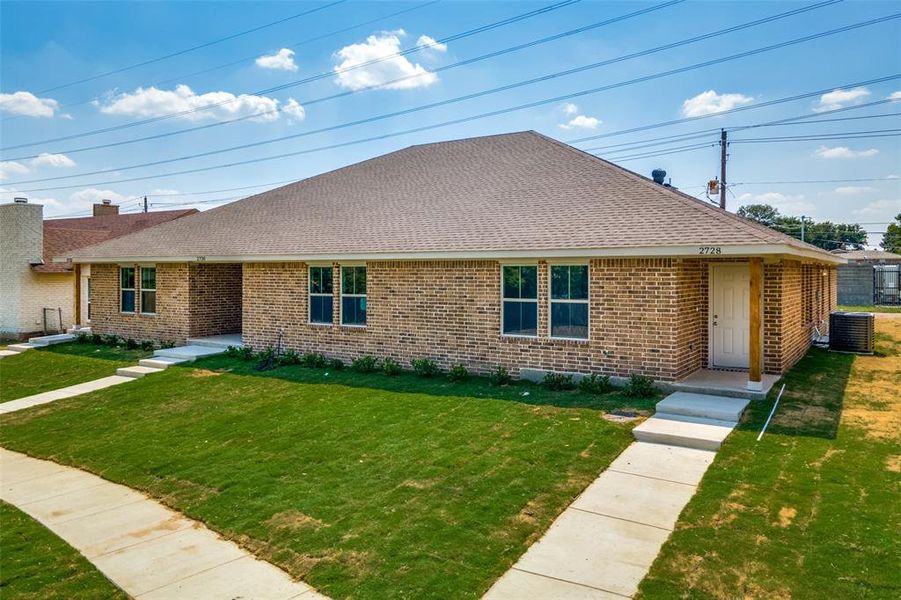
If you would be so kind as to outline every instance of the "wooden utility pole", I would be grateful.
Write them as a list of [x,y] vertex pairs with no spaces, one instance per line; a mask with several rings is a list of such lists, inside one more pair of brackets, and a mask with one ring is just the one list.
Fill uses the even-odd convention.
[[147,196],[144,196],[143,201],[143,212],[146,213],[148,212],[148,201]]
[[721,150],[721,163],[720,186],[720,208],[724,210],[726,209],[726,193],[727,181],[726,174],[727,152],[727,132],[725,129],[721,129],[721,136],[720,140]]

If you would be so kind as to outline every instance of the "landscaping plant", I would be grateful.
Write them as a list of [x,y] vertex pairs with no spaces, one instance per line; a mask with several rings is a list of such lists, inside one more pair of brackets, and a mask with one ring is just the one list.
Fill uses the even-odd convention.
[[464,381],[468,378],[470,374],[468,370],[465,365],[461,364],[456,364],[449,371],[447,376],[450,381],[455,382],[460,382]]
[[654,383],[652,378],[636,373],[632,373],[627,383],[624,388],[624,392],[627,396],[635,398],[646,398],[654,395],[655,391]]
[[328,362],[326,357],[320,353],[312,352],[310,353],[306,353],[301,357],[300,362],[301,365],[308,368],[323,368],[327,366]]
[[573,389],[575,386],[572,375],[558,373],[548,372],[545,376],[542,383],[547,389],[559,391]]
[[489,383],[494,386],[504,386],[512,383],[513,379],[508,370],[500,364],[496,369],[491,372],[488,376]]
[[341,370],[345,368],[345,363],[339,358],[331,358],[327,360],[327,367],[334,370]]
[[382,369],[386,376],[397,376],[402,372],[402,368],[400,364],[395,360],[389,357],[384,359],[382,363]]
[[410,364],[413,365],[413,370],[421,377],[433,377],[442,371],[438,367],[438,363],[429,358],[414,358]]
[[591,374],[582,378],[579,383],[579,389],[585,393],[594,394],[603,394],[609,392],[612,388],[609,376],[605,375]]
[[352,368],[361,373],[371,373],[377,371],[379,368],[379,361],[375,357],[367,355],[367,356],[360,357],[352,361]]
[[301,357],[298,352],[292,349],[288,349],[279,358],[279,364],[284,366],[285,365],[296,365],[301,363]]

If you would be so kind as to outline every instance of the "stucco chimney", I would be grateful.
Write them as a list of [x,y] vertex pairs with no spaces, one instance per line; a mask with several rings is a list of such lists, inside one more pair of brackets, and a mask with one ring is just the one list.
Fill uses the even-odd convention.
[[107,199],[103,199],[100,204],[93,204],[93,216],[119,215],[119,206],[112,204],[111,200]]

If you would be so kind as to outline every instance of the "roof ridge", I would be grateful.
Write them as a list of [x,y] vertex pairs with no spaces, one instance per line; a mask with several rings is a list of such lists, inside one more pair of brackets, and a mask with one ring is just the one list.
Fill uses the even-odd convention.
[[536,131],[533,130],[529,132],[567,149],[588,160],[599,161],[618,170],[638,181],[647,187],[663,193],[669,192],[674,194],[675,198],[688,206],[720,220],[742,227],[763,242],[772,241],[763,235],[778,237],[789,245],[826,252],[821,248],[807,243],[763,225],[724,210],[717,209],[675,188],[662,186],[639,174],[614,163]]

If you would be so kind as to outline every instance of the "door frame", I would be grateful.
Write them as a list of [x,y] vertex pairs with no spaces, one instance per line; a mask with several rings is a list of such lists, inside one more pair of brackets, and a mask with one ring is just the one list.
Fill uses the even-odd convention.
[[[748,371],[750,367],[726,367],[716,366],[714,362],[714,339],[713,322],[714,284],[715,280],[714,275],[714,266],[744,266],[750,272],[750,261],[739,261],[708,262],[708,308],[707,319],[708,341],[707,364],[708,368],[715,369],[721,369],[743,371]],[[761,330],[763,329],[763,285],[761,285],[760,295],[761,319]],[[760,342],[761,357],[764,344],[763,336],[761,331]],[[749,316],[749,329],[750,327],[750,314]],[[749,361],[750,359],[750,347],[749,349]],[[750,288],[748,292],[750,296]]]

